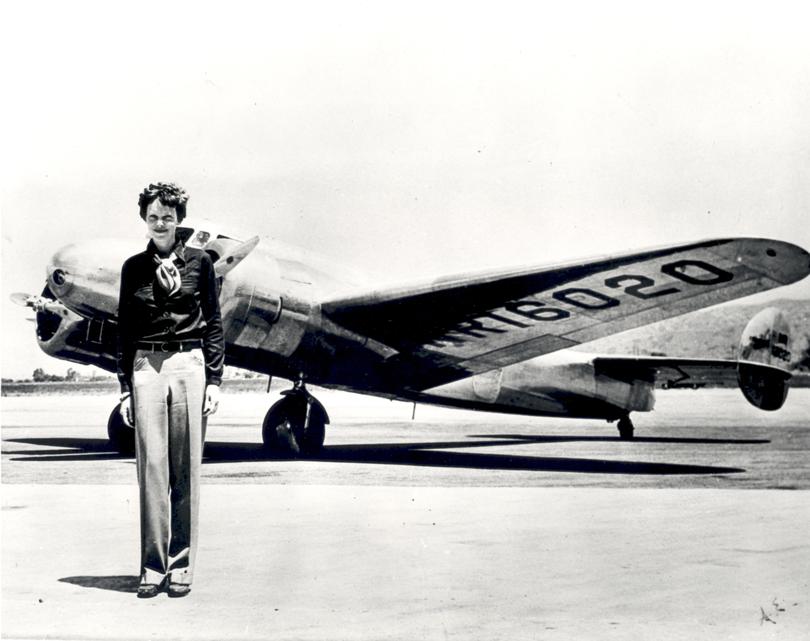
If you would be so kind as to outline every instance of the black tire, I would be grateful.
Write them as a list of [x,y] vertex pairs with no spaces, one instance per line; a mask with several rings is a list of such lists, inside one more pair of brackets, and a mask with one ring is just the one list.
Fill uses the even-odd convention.
[[625,440],[629,440],[633,439],[634,435],[634,427],[628,415],[620,418],[617,425],[620,437],[620,439]]
[[262,427],[262,438],[265,449],[273,455],[286,457],[295,456],[301,451],[294,436],[294,430],[290,424],[288,414],[281,408],[274,406],[265,415]]
[[308,425],[305,430],[304,424],[306,419],[307,403],[306,396],[289,395],[276,403],[270,408],[265,416],[262,427],[262,438],[265,448],[270,452],[278,456],[309,457],[316,455],[321,451],[325,438],[325,425],[328,421],[325,411],[318,401],[312,399]]
[[133,456],[135,453],[135,430],[125,424],[120,414],[120,404],[115,406],[110,415],[108,420],[107,429],[109,440],[111,445],[116,451],[125,456]]

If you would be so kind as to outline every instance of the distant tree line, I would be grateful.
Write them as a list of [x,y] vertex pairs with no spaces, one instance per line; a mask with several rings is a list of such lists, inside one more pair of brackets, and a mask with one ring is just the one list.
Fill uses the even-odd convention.
[[62,381],[73,382],[78,381],[80,377],[78,372],[72,368],[68,368],[65,376],[61,376],[45,372],[43,368],[37,368],[33,371],[32,378],[33,382],[64,382]]
[[[793,349],[793,357],[791,365],[794,371],[810,371],[810,334],[803,336],[794,342]],[[33,371],[31,380],[35,382],[75,382],[81,380],[81,375],[74,368],[68,368],[64,376],[48,373],[41,366]],[[261,375],[251,371],[233,367],[226,367],[226,378],[244,378],[248,379],[260,377]],[[731,350],[734,359],[737,347],[732,344]],[[10,379],[3,379],[3,382],[14,382]]]
[[[77,382],[83,380],[88,380],[87,376],[82,376],[79,372],[72,368],[68,368],[64,376],[56,374],[48,373],[42,367],[34,369],[30,379],[21,379],[17,382],[25,382],[29,381],[38,382]],[[261,377],[262,375],[251,371],[228,366],[225,372],[225,378],[240,378],[249,379]],[[89,380],[95,380],[99,378],[109,378],[102,373],[100,376],[94,372]],[[3,382],[9,383],[15,382],[13,379],[3,378]]]

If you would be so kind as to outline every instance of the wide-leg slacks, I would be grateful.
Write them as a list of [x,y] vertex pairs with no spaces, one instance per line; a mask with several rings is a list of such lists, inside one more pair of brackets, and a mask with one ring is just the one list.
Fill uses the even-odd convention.
[[206,421],[202,414],[205,392],[205,371],[202,350],[197,349],[186,352],[156,352],[138,350],[134,356],[132,385],[135,419],[137,469],[140,496],[141,584],[159,584],[167,575],[171,583],[191,585],[198,537],[199,482]]

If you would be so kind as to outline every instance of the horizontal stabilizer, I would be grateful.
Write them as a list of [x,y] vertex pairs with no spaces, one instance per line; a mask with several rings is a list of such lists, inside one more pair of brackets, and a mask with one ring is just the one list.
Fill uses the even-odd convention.
[[776,308],[768,308],[755,315],[747,325],[742,334],[739,360],[725,360],[676,358],[649,356],[596,356],[593,360],[595,374],[627,382],[642,381],[655,384],[664,388],[687,387],[739,387],[746,399],[754,406],[764,410],[771,411],[781,408],[786,400],[792,375],[789,369],[791,357],[790,350],[790,327],[783,313]]
[[711,359],[678,358],[647,356],[598,356],[593,359],[595,374],[629,382],[637,380],[655,384],[663,388],[679,388],[722,387],[733,388],[738,386],[738,369],[742,364],[756,374],[788,380],[792,374],[785,369],[771,365],[733,360]]

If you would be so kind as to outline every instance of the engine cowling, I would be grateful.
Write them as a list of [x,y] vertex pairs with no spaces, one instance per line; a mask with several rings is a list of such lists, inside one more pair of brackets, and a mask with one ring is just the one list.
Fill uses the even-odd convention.
[[753,405],[761,409],[771,411],[781,408],[787,397],[791,375],[789,370],[791,357],[790,348],[791,329],[786,317],[781,310],[772,307],[763,310],[754,316],[745,327],[741,337],[737,374],[738,384],[745,398]]
[[51,309],[51,305],[41,305],[36,314],[37,341],[40,348],[48,355],[86,365],[95,365],[113,373],[116,369],[115,359],[117,335],[117,327],[114,322],[107,320],[93,320],[85,318],[65,308],[58,303],[47,286],[42,293],[42,299],[53,301],[58,309]]

